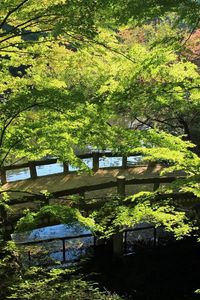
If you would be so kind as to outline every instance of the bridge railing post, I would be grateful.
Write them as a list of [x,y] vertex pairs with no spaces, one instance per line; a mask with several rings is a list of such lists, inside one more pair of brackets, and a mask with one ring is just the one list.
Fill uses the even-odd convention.
[[93,170],[94,172],[98,171],[99,167],[99,153],[95,152],[93,152]]
[[117,194],[121,197],[125,197],[125,188],[126,178],[123,176],[118,176],[117,179]]
[[122,159],[122,168],[125,168],[123,169],[127,168],[127,156],[123,156]]
[[1,181],[2,185],[6,184],[7,183],[6,170],[3,168],[2,167],[0,171]]
[[66,260],[66,249],[65,244],[65,240],[63,237],[62,242],[62,246],[63,258],[63,262],[67,261]]
[[38,177],[37,174],[36,166],[34,161],[30,161],[29,164],[30,175],[31,179],[34,179]]
[[66,174],[69,172],[69,166],[67,162],[63,162],[63,173]]

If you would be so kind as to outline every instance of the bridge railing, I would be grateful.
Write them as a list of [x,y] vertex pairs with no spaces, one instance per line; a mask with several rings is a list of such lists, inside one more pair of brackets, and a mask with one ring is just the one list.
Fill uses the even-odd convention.
[[[110,196],[102,195],[96,198],[92,196],[91,198],[86,197],[87,193],[96,191],[100,191],[112,188],[116,188],[116,196],[125,197],[129,195],[125,193],[128,186],[141,185],[151,185],[153,192],[157,190],[161,184],[167,184],[171,183],[176,180],[186,178],[183,176],[171,176],[169,177],[165,176],[161,177],[143,178],[138,178],[128,179],[123,176],[118,176],[115,180],[103,183],[96,184],[92,185],[86,185],[78,187],[52,192],[48,198],[44,195],[40,193],[34,193],[24,192],[20,190],[9,190],[6,192],[15,193],[19,192],[22,196],[18,199],[17,197],[9,200],[9,205],[21,204],[29,202],[33,203],[40,201],[41,205],[45,205],[49,204],[49,201],[63,197],[65,197],[65,201],[71,200],[71,196],[78,195],[81,199],[80,203],[82,203],[84,207],[90,208],[89,200],[95,200],[99,199],[101,204],[103,199],[107,200],[114,197],[114,194]],[[177,193],[161,194],[156,195],[156,199],[160,200],[168,198],[172,198],[176,200],[185,199],[185,198],[192,199],[196,197],[193,194],[188,192]],[[87,200],[86,202],[83,200]]]
[[[67,198],[66,196],[78,195],[82,198],[77,202],[75,201],[79,208],[83,208],[87,211],[100,208],[108,199],[114,199],[115,196],[108,196],[108,197],[101,195],[100,201],[91,202],[85,197],[87,192],[96,191],[105,189],[110,188],[116,188],[116,195],[123,198],[127,196],[126,193],[126,186],[133,185],[152,184],[154,191],[158,189],[160,184],[168,184],[178,179],[184,178],[183,176],[175,177],[168,177],[140,178],[127,179],[123,176],[118,176],[117,180],[99,184],[93,185],[89,185],[60,191],[52,192],[50,198],[46,198],[44,194],[35,194],[31,195],[23,196],[19,199],[15,198],[14,199],[10,199],[9,204],[11,205],[27,203],[31,203],[35,202],[39,204],[39,207],[50,204],[50,201],[53,200],[58,199],[64,196],[65,204],[66,204],[68,200],[71,202],[71,197]],[[157,194],[154,198],[154,201],[158,201],[168,199],[168,198],[177,201],[185,202],[196,200],[196,197],[192,193],[188,192],[166,193]],[[5,208],[1,206],[0,211],[0,220],[6,234],[8,231],[8,237],[12,231],[13,232],[16,223],[22,215],[9,216]],[[46,218],[41,219],[41,227],[47,226],[50,224],[54,224],[54,219]],[[9,192],[17,192],[14,189]],[[90,199],[94,200],[94,196]],[[19,191],[21,193],[23,191]]]
[[[95,172],[99,170],[99,169],[108,168],[125,168],[134,166],[137,164],[128,164],[128,157],[133,157],[133,155],[136,159],[141,154],[131,154],[130,152],[129,156],[125,156],[119,153],[114,154],[109,152],[102,153],[100,152],[92,152],[94,153],[89,153],[78,155],[76,156],[80,159],[92,159],[92,170]],[[5,166],[0,169],[1,183],[3,184],[7,183],[8,180],[7,171],[13,171],[27,168],[30,174],[30,177],[25,179],[35,179],[39,177],[38,175],[37,168],[39,166],[45,166],[54,164],[59,163],[58,159],[56,158],[52,158],[54,159],[49,159],[34,161],[30,161],[26,163],[10,165],[11,166]],[[122,161],[121,166],[100,167],[101,158],[121,158]],[[67,162],[63,162],[60,164],[63,164],[63,168],[62,172],[57,172],[53,174],[63,174],[61,173],[67,174],[75,171],[70,171],[69,168],[70,164]],[[49,174],[45,175],[43,176],[48,176]]]
[[[46,255],[48,255],[55,252],[58,252],[62,253],[62,259],[60,256],[60,259],[62,263],[69,262],[73,261],[75,259],[71,259],[67,260],[67,255],[66,255],[69,250],[70,253],[70,248],[66,247],[66,243],[69,242],[69,246],[73,240],[89,238],[93,238],[93,242],[91,245],[94,251],[98,246],[98,236],[97,236],[93,233],[89,233],[87,234],[83,234],[71,236],[61,237],[57,237],[46,239],[39,239],[28,241],[28,240],[20,242],[16,242],[16,243],[19,247],[28,246],[41,246],[41,244],[48,245],[48,243],[60,241],[62,246],[58,247],[59,251],[56,248]],[[152,243],[151,247],[155,247],[157,243],[157,231],[156,227],[152,225],[148,225],[148,226],[137,227],[133,228],[127,228],[123,229],[122,233],[123,235],[123,254],[125,254],[129,253],[128,246],[128,233],[138,232],[146,230],[153,230]],[[34,264],[34,254],[33,252],[32,254],[30,249],[27,254],[29,262],[32,261]],[[81,259],[77,257],[76,261]],[[134,242],[135,241],[132,241],[132,246]],[[39,253],[42,254],[42,252]],[[101,244],[102,246],[102,241]]]

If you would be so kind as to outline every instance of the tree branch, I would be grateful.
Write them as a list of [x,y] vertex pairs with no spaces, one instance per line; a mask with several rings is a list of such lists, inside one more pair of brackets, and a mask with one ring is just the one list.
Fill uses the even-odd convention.
[[[147,118],[147,119],[143,121],[138,118],[139,117],[134,116],[135,120],[137,120],[140,124],[153,128],[153,126],[149,124],[149,118]],[[137,129],[140,125],[139,125],[135,128]]]
[[[165,120],[162,120],[153,118],[150,120],[157,122],[168,126],[172,128],[176,128],[178,127],[169,123]],[[175,119],[174,117],[173,119]]]
[[16,7],[9,11],[3,20],[0,25],[0,27],[1,29],[6,22],[10,16],[12,14],[18,10],[20,8],[27,2],[30,0],[25,0],[23,1],[17,6]]
[[[26,46],[26,44],[40,44],[47,43],[53,40],[51,39],[47,39],[49,40],[39,41],[30,41],[15,43],[11,43],[5,46],[1,47],[0,46],[0,51],[4,52],[3,50],[8,48],[11,47]],[[20,51],[21,53],[21,50]]]
[[6,159],[10,153],[13,147],[20,143],[21,142],[21,138],[20,140],[18,140],[9,147],[9,149],[8,149],[0,163],[0,167],[2,167]]
[[35,104],[29,106],[21,110],[16,113],[11,117],[7,119],[7,124],[5,121],[5,124],[2,130],[0,138],[0,148],[2,147],[3,141],[4,136],[7,129],[10,125],[14,119],[15,119],[23,112],[38,105],[38,104],[35,103]]
[[30,22],[34,21],[42,17],[41,15],[36,17],[35,17],[16,26],[10,30],[5,32],[1,34],[0,33],[0,37],[2,37],[10,34],[16,32],[17,29],[20,29],[21,30],[20,26],[21,27],[25,25],[29,26],[32,25],[28,23],[32,23]]
[[192,35],[194,33],[198,26],[200,22],[200,18],[198,18],[196,23],[195,24],[195,25],[192,29],[189,35],[182,45],[183,46],[188,42]]
[[27,35],[34,34],[49,32],[53,31],[52,30],[52,28],[48,28],[50,29],[40,30],[33,32],[29,31],[31,32],[27,32],[16,34],[14,34],[10,36],[5,38],[6,39],[0,40],[0,44],[6,41],[15,37]]
[[186,121],[181,117],[178,118],[179,123],[183,126],[184,130],[184,132],[187,136],[190,141],[191,135],[190,137],[190,132],[189,127]]

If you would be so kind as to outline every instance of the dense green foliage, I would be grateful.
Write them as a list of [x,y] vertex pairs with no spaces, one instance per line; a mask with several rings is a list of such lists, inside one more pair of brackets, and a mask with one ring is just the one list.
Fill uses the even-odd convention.
[[17,223],[16,227],[16,231],[23,232],[23,231],[32,230],[41,226],[42,221],[46,218],[52,219],[55,224],[57,223],[72,224],[80,223],[81,225],[86,226],[92,229],[94,225],[94,223],[92,219],[87,218],[83,217],[78,209],[70,207],[65,207],[62,205],[57,205],[53,204],[55,205],[51,205],[43,206],[38,212],[34,212],[26,211],[26,212],[25,216],[20,219]]
[[1,282],[1,290],[0,294],[2,299],[60,299],[73,300],[81,299],[120,300],[121,298],[116,295],[112,295],[107,292],[100,292],[98,288],[94,283],[85,281],[81,276],[75,275],[75,270],[69,269],[64,270],[60,269],[45,270],[45,269],[37,267],[32,267],[24,269],[20,263],[17,250],[13,244],[14,243],[9,242],[2,252],[6,255],[0,262],[0,270],[1,278],[5,278]]
[[[119,300],[122,299],[118,296],[112,295],[107,294],[109,293],[100,292],[97,286],[80,278],[70,278],[69,274],[73,271],[56,269],[46,272],[39,268],[31,268],[24,274],[24,278],[16,284],[11,288],[11,294],[8,299],[53,299],[57,298],[65,300],[93,299],[104,300]],[[66,281],[67,279],[67,283],[63,283]]]
[[[178,180],[170,186],[156,191],[161,193],[177,191],[189,191],[199,198],[200,158],[199,158],[200,80],[198,66],[190,59],[188,42],[199,25],[200,2],[196,0],[184,0],[176,1],[156,0],[138,1],[110,0],[80,1],[48,0],[2,0],[0,6],[0,167],[23,160],[44,158],[48,155],[56,156],[62,161],[69,161],[78,166],[86,168],[76,156],[76,151],[83,150],[90,146],[97,149],[108,149],[125,154],[132,152],[141,152],[148,161],[165,161],[167,168],[162,172],[182,171],[186,176],[185,180]],[[158,225],[163,225],[177,237],[191,233],[191,223],[182,210],[178,209],[169,198],[161,203],[152,201],[156,194],[143,192],[124,200],[119,199],[108,203],[88,218],[83,217],[77,209],[68,208],[62,209],[58,206],[45,206],[35,213],[29,212],[18,222],[17,230],[24,231],[38,227],[42,218],[51,216],[58,221],[66,223],[78,221],[107,237],[124,228],[145,221]],[[62,285],[65,272],[55,270],[48,272],[32,269],[23,273],[15,254],[15,248],[3,253],[4,258],[1,262],[1,275],[10,274],[2,284],[4,289],[11,285],[9,291],[11,299],[29,299],[100,299],[120,299],[99,292],[93,286],[80,279],[69,279],[66,285]],[[2,209],[8,209],[8,200],[5,194],[0,204]]]
[[105,205],[99,210],[92,213],[92,215],[96,223],[96,228],[103,236],[107,238],[111,236],[115,233],[126,228],[130,228],[138,224],[147,222],[145,223],[153,224],[157,227],[164,226],[168,232],[172,232],[177,239],[189,234],[192,229],[192,223],[189,222],[184,212],[180,211],[176,211],[172,203],[169,198],[161,202],[163,203],[154,202],[153,199],[155,197],[153,193],[149,192],[140,192],[134,196],[128,197],[124,201],[116,200],[107,201]]
[[[146,124],[175,134],[188,133],[188,121],[193,124],[197,120],[196,111],[198,107],[198,75],[196,71],[196,67],[176,52],[188,30],[174,28],[177,24],[177,19],[173,14],[167,24],[164,15],[172,12],[184,22],[189,18],[192,23],[196,24],[199,6],[197,1],[181,1],[178,6],[172,1],[148,1],[145,6],[137,1],[126,2],[122,1],[91,1],[86,3],[82,1],[73,1],[69,3],[62,1],[40,1],[40,5],[35,1],[2,1],[1,6],[1,49],[1,66],[0,75],[3,79],[0,84],[1,104],[1,133],[0,137],[1,165],[17,161],[24,158],[33,159],[43,157],[47,155],[56,155],[62,160],[76,160],[72,150],[76,148],[83,148],[90,144],[99,148],[118,148],[124,145],[124,141],[118,142],[123,135],[126,141],[126,135],[120,126],[108,126],[117,120],[126,120],[126,125],[136,119]],[[131,22],[128,28],[135,26],[138,20],[144,22],[155,16],[159,17],[160,25],[144,25],[143,30],[145,43],[133,38],[128,45],[116,31],[108,28],[118,28],[123,17],[123,23]],[[160,117],[156,117],[157,111],[161,112]],[[135,142],[128,146],[135,147]],[[135,140],[133,135],[129,138]]]
[[[1,111],[0,124],[0,158],[1,166],[21,160],[41,158],[53,154],[63,161],[69,161],[84,168],[83,164],[75,155],[76,150],[85,149],[89,145],[99,149],[109,149],[126,153],[140,151],[149,160],[156,161],[163,160],[171,164],[165,172],[180,170],[186,172],[187,178],[183,181],[176,182],[175,189],[194,192],[198,197],[199,158],[194,152],[198,152],[199,145],[195,142],[199,133],[198,126],[200,110],[199,101],[199,74],[197,66],[187,59],[187,41],[198,25],[199,1],[180,1],[178,5],[172,1],[147,1],[144,6],[142,2],[134,1],[127,2],[121,1],[73,1],[69,3],[64,1],[41,1],[39,5],[35,0],[25,0],[21,2],[17,1],[2,1],[1,6],[0,42],[1,60],[0,107]],[[34,215],[29,214],[24,218],[29,218]]]

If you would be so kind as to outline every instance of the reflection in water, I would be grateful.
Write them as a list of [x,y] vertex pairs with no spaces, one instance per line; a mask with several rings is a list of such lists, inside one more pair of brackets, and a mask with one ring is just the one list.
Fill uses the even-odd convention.
[[122,166],[122,157],[103,157],[99,159],[99,166],[100,168],[113,167],[118,167]]
[[44,227],[30,231],[20,233],[12,234],[12,239],[18,244],[22,243],[26,241],[27,242],[39,241],[48,239],[59,238],[67,237],[72,236],[76,236],[86,234],[90,234],[91,232],[89,229],[84,227],[79,224],[59,224],[61,225],[50,226]]
[[[68,261],[76,260],[89,254],[90,247],[94,245],[94,237],[87,237],[83,238],[79,238],[71,240],[66,240],[65,243],[65,260]],[[63,261],[63,255],[62,246],[59,250],[59,248],[57,248],[57,252],[56,250],[55,252],[56,248],[50,253],[50,257],[54,259],[59,261]]]
[[[72,261],[77,260],[86,255],[90,254],[92,246],[94,245],[94,236],[84,237],[76,237],[85,234],[92,234],[88,228],[84,227],[77,223],[78,224],[72,224],[66,225],[62,224],[58,225],[45,227],[38,229],[36,229],[30,232],[18,233],[12,235],[12,239],[15,241],[19,248],[23,258],[24,262],[28,262],[32,264],[52,263],[54,260],[59,261]],[[70,239],[66,239],[64,242],[65,249],[65,253],[63,253],[63,241],[59,240],[45,241],[46,240],[57,238],[66,238],[68,237],[75,237]],[[31,244],[22,244],[24,243],[33,242],[40,241],[42,242]]]
[[[43,176],[53,174],[62,173],[63,171],[63,164],[61,163],[55,163],[53,164],[41,166],[37,166],[36,168],[38,176]],[[14,170],[10,170],[6,172],[7,174],[7,181],[10,182],[26,179],[30,178],[30,173],[29,168],[21,168],[23,169]],[[122,157],[103,157],[99,159],[99,166],[100,168],[113,167],[118,167],[122,166]],[[130,166],[135,165],[141,162],[142,156],[131,156],[129,157],[128,158],[127,165]],[[88,159],[83,159],[83,162],[92,170],[93,162],[92,158],[86,158]],[[69,171],[76,171],[80,169],[71,165],[69,165]]]
[[43,176],[52,174],[61,173],[63,172],[63,164],[61,163],[56,163],[52,164],[43,166],[37,166],[36,168],[38,177],[39,176]]
[[30,172],[29,168],[21,168],[23,169],[12,170],[8,170],[6,173],[7,177],[7,181],[10,182],[18,180],[21,180],[30,178]]

